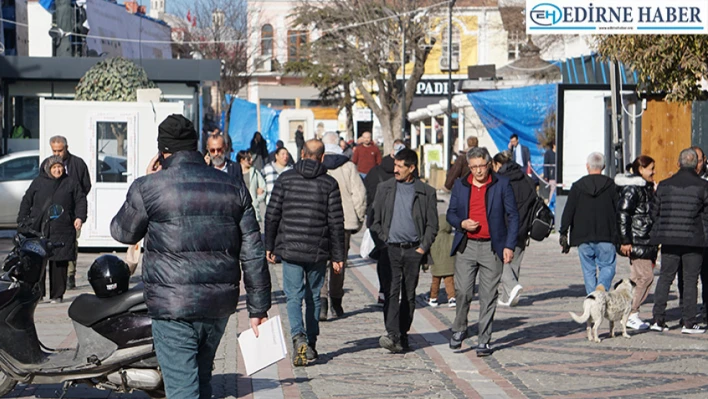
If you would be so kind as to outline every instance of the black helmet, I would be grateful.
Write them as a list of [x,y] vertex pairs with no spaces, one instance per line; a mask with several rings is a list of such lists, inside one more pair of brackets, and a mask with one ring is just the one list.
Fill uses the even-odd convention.
[[104,298],[115,296],[128,291],[130,276],[130,271],[128,265],[121,259],[114,255],[102,255],[93,262],[88,271],[88,280],[93,288],[94,292],[97,297]]

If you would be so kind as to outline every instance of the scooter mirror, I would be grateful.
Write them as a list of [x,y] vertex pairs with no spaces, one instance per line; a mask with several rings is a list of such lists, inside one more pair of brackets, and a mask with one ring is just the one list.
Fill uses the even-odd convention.
[[49,207],[48,211],[48,215],[50,220],[54,220],[58,218],[63,214],[64,210],[62,206],[60,205],[54,204]]

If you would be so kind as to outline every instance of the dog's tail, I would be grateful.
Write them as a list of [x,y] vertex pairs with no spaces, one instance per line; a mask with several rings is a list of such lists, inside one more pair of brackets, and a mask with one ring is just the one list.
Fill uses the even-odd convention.
[[594,300],[596,298],[592,295],[588,295],[585,300],[583,304],[584,311],[582,315],[580,316],[579,316],[572,312],[569,312],[574,321],[578,323],[585,323],[590,317],[590,309],[591,305],[590,300]]

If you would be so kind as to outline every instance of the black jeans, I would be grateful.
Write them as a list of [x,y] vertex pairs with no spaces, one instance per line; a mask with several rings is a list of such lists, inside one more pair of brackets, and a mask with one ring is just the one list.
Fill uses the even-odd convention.
[[[703,254],[703,260],[701,269],[700,273],[700,277],[702,288],[702,302],[704,306],[704,315],[706,318],[707,323],[708,321],[708,249],[704,249]],[[679,266],[678,273],[678,287],[680,299],[681,304],[683,300],[683,270],[681,266]]]
[[[47,265],[50,282],[50,299],[61,299],[66,291],[68,270],[68,265],[69,261],[49,261]],[[42,296],[43,298],[46,294],[46,271],[42,276],[41,282]]]
[[675,278],[680,264],[683,269],[683,280],[682,291],[683,295],[682,316],[684,326],[690,327],[696,323],[697,299],[697,282],[701,269],[703,261],[703,249],[695,247],[673,246],[662,246],[661,255],[661,267],[660,274],[655,291],[655,297],[653,311],[654,321],[658,323],[664,323],[669,291],[671,285]]
[[379,253],[379,257],[377,261],[377,265],[376,269],[380,287],[379,292],[384,294],[384,299],[386,296],[386,292],[389,290],[391,281],[391,268],[389,256],[388,252],[388,248],[383,248]]
[[402,335],[407,334],[412,323],[415,307],[415,291],[418,283],[419,275],[419,269],[422,258],[422,255],[416,252],[416,248],[405,249],[392,246],[388,246],[388,256],[390,261],[391,281],[388,291],[385,294],[384,315],[385,324],[387,332],[391,337],[398,338]]

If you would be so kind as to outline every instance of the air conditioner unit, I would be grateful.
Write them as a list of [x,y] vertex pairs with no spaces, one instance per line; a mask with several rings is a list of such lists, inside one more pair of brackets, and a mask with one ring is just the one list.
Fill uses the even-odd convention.
[[261,56],[256,58],[256,71],[261,72],[272,72],[273,68],[272,56]]
[[440,63],[439,63],[441,71],[449,71],[447,70],[458,71],[459,69],[459,59],[456,55],[452,57],[452,61],[450,66],[448,66],[448,58],[447,56],[443,54],[443,55],[440,59]]

